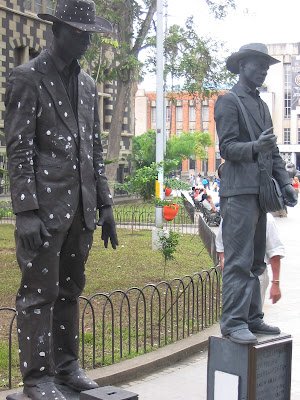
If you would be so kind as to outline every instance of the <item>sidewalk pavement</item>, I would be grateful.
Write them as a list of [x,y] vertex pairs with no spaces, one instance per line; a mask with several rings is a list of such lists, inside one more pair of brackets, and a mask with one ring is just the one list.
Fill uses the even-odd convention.
[[[292,377],[291,400],[300,400],[300,292],[299,288],[300,282],[299,252],[300,246],[299,236],[300,224],[300,206],[299,204],[294,208],[288,208],[288,218],[276,218],[276,222],[280,237],[286,249],[286,256],[281,262],[281,283],[282,299],[274,306],[266,296],[264,308],[265,316],[265,321],[271,324],[279,326],[283,332],[291,334],[293,339]],[[129,382],[121,386],[122,388],[138,394],[140,400],[206,400],[207,355],[207,351],[203,352],[199,352],[192,356],[184,360],[169,367],[148,375],[142,379]]]

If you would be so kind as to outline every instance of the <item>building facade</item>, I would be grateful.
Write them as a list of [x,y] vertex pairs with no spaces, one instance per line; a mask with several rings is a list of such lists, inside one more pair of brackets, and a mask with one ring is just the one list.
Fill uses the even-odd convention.
[[[175,93],[173,96],[173,100],[169,100],[170,94],[167,95],[165,111],[165,121],[166,141],[173,135],[179,135],[183,132],[193,132],[197,131],[210,133],[214,146],[208,148],[208,158],[205,162],[191,158],[183,161],[181,174],[183,178],[199,174],[213,176],[221,162],[219,151],[214,119],[214,107],[217,97],[217,95],[209,99],[204,99],[187,94]],[[136,92],[135,101],[135,135],[138,136],[150,129],[156,130],[156,92],[146,92],[142,88]]]
[[268,45],[269,54],[281,62],[270,67],[261,95],[268,105],[271,112],[274,126],[274,132],[278,137],[277,142],[279,149],[281,155],[286,162],[292,162],[299,171],[300,167],[300,43],[285,43],[281,44],[274,44]]
[[[37,17],[37,13],[53,13],[55,0],[0,0],[0,69],[1,73],[0,78],[0,132],[4,129],[5,96],[6,82],[11,71],[17,66],[30,60],[38,55],[43,50],[50,46],[52,38],[52,23],[42,20]],[[106,137],[103,141],[105,152],[105,146],[108,140],[107,136],[109,132],[113,110],[118,91],[118,81],[113,81],[98,85],[99,92],[99,114],[102,127],[102,131]],[[123,120],[122,138],[120,146],[120,150],[118,174],[118,181],[122,182],[124,178],[124,174],[128,173],[130,167],[128,159],[132,151],[133,122],[132,113],[132,108],[133,96],[130,96]],[[4,137],[0,135],[0,164],[2,165],[5,159],[5,144]],[[106,55],[113,62],[113,54],[111,53]]]
[[[4,113],[5,109],[4,100],[6,84],[10,72],[17,66],[35,57],[46,47],[50,40],[51,34],[51,25],[45,21],[40,20],[36,15],[37,12],[53,12],[53,6],[54,2],[51,0],[41,0],[37,1],[25,0],[0,0],[0,69],[1,73],[0,80],[0,131],[4,126]],[[2,137],[1,146],[4,147],[4,141]]]

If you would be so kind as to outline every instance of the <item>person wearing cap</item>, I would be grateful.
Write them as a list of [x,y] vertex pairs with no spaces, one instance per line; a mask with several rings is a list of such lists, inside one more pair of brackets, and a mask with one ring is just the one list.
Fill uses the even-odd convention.
[[222,334],[234,342],[244,344],[257,343],[257,338],[255,334],[279,334],[281,329],[266,324],[263,319],[262,306],[259,281],[258,277],[263,273],[266,267],[264,260],[266,245],[266,215],[259,206],[258,196],[259,192],[260,174],[257,160],[258,152],[262,155],[268,172],[276,178],[282,190],[285,203],[290,206],[296,205],[297,201],[296,193],[293,188],[276,144],[276,137],[272,131],[272,122],[269,110],[266,104],[260,97],[257,89],[263,84],[270,66],[279,62],[268,54],[267,46],[261,43],[250,43],[242,47],[228,58],[226,65],[229,71],[239,75],[239,82],[230,90],[237,95],[244,106],[257,140],[252,142],[241,110],[235,97],[230,93],[220,96],[216,102],[214,114],[219,141],[220,153],[225,162],[222,166],[222,176],[220,184],[220,206],[223,219],[223,235],[225,263],[223,272],[222,309],[220,324]]
[[24,393],[32,399],[66,400],[55,384],[64,384],[77,391],[88,390],[99,386],[88,378],[78,364],[79,338],[79,309],[78,300],[85,284],[85,266],[92,244],[98,209],[100,217],[98,224],[102,226],[102,238],[107,248],[109,239],[114,250],[118,242],[112,208],[112,199],[105,174],[101,142],[97,100],[98,94],[95,81],[79,67],[78,62],[90,45],[93,32],[111,33],[113,28],[108,21],[95,15],[95,3],[91,0],[58,0],[54,15],[38,14],[41,19],[53,22],[53,42],[50,48],[28,63],[19,66],[13,70],[7,83],[6,96],[5,130],[13,210],[16,215],[16,253],[22,276],[16,302],[20,365],[24,386]]

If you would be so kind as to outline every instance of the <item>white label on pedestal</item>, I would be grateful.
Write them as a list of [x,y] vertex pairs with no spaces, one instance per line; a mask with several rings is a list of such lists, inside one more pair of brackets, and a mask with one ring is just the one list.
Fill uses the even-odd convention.
[[216,370],[215,373],[214,396],[214,400],[239,400],[238,396],[239,380],[239,376],[238,376],[220,371]]

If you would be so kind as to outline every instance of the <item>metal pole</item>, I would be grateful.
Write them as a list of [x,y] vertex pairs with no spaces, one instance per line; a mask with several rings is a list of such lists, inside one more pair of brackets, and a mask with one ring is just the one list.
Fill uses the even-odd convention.
[[[156,163],[161,163],[164,159],[164,113],[163,108],[164,100],[163,102],[164,92],[163,69],[163,0],[157,0],[157,28],[156,43],[157,53],[156,86]],[[159,184],[158,197],[163,200],[163,184],[164,180],[163,167],[158,167],[158,186]],[[161,226],[162,221],[163,220],[156,216],[156,220],[155,222],[156,226]]]

